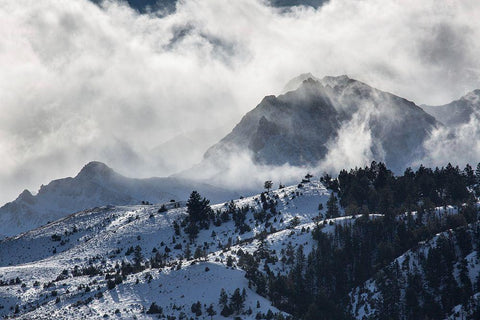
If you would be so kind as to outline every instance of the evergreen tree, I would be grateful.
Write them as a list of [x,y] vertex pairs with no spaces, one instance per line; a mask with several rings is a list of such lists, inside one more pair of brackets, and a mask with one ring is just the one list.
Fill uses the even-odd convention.
[[208,228],[209,222],[209,218],[212,210],[209,204],[211,202],[205,198],[202,199],[201,195],[196,191],[192,191],[191,195],[187,202],[187,208],[188,218],[189,222],[194,223],[198,223],[201,228]]
[[134,255],[133,259],[134,263],[137,268],[140,267],[141,263],[142,263],[144,258],[143,256],[141,247],[138,245],[137,245],[134,250]]
[[186,260],[190,260],[191,258],[191,252],[190,245],[188,242],[186,245],[184,255],[185,253],[185,258]]
[[339,209],[337,203],[337,199],[334,193],[332,192],[327,203],[327,213],[326,211],[327,218],[335,218],[339,216]]
[[215,316],[217,313],[214,309],[213,304],[210,304],[210,305],[206,310],[207,315],[211,317],[212,320],[214,315]]
[[264,188],[267,189],[267,193],[268,193],[270,189],[271,189],[273,185],[272,181],[268,180],[269,181],[265,181],[264,184]]
[[200,302],[201,301],[197,301],[197,302],[192,304],[191,308],[191,312],[195,314],[198,317],[202,315],[202,306]]
[[224,288],[222,288],[220,294],[219,301],[219,305],[223,308],[225,308],[227,306],[228,302],[228,296]]
[[233,312],[239,314],[242,310],[244,306],[244,299],[241,294],[239,288],[237,288],[231,296],[230,299],[230,307]]

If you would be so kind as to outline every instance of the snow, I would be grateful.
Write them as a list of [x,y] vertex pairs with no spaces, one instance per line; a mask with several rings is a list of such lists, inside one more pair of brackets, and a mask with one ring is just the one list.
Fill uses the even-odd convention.
[[138,204],[144,201],[155,203],[167,202],[173,199],[178,201],[187,199],[192,190],[196,190],[215,202],[226,201],[238,197],[236,193],[205,184],[177,178],[161,178],[139,179],[127,178],[117,173],[103,163],[97,162],[91,162],[84,167],[76,177],[54,180],[47,185],[41,187],[37,195],[33,196],[28,190],[23,191],[16,200],[6,204],[0,208],[0,238],[13,236],[59,219],[78,211],[106,205],[127,205]]
[[[211,225],[209,230],[201,230],[195,243],[191,245],[192,255],[198,245],[208,254],[204,259],[187,261],[183,256],[189,237],[182,230],[180,235],[175,235],[172,225],[175,221],[180,222],[186,215],[185,203],[166,204],[170,209],[166,212],[158,212],[163,203],[152,205],[104,206],[78,212],[46,225],[0,242],[0,280],[7,282],[18,277],[22,283],[0,286],[0,316],[12,315],[16,304],[20,309],[19,317],[26,319],[56,318],[61,319],[114,317],[143,319],[157,316],[144,313],[153,302],[162,307],[165,315],[179,316],[183,312],[189,317],[193,315],[190,308],[193,303],[201,301],[203,314],[199,319],[211,319],[204,311],[211,303],[218,314],[213,319],[221,319],[218,298],[223,287],[230,296],[238,288],[246,291],[245,312],[251,308],[252,313],[241,315],[242,319],[255,319],[257,312],[279,312],[270,302],[250,289],[243,271],[234,263],[231,268],[226,265],[227,255],[238,259],[237,249],[252,252],[259,246],[255,235],[265,230],[273,230],[267,237],[268,245],[278,253],[290,243],[295,249],[302,244],[306,255],[312,248],[313,242],[310,231],[315,227],[314,219],[319,219],[318,206],[321,202],[325,207],[330,194],[322,185],[316,182],[308,182],[300,186],[291,186],[269,192],[268,196],[277,202],[276,210],[280,213],[270,219],[272,229],[254,220],[253,213],[263,210],[260,195],[234,200],[235,205],[239,208],[249,206],[246,222],[252,227],[252,231],[241,234],[235,228],[233,220],[216,227]],[[107,289],[105,275],[87,276],[73,276],[74,267],[81,269],[91,265],[110,273],[124,261],[132,261],[133,254],[126,256],[127,248],[141,246],[143,257],[150,258],[154,249],[163,254],[167,246],[171,251],[164,268],[148,268],[141,272],[130,275],[112,290]],[[322,232],[330,232],[336,223],[353,223],[353,216],[327,220]],[[289,271],[280,262],[271,267],[281,272]],[[228,202],[211,206],[213,210],[226,209]],[[297,216],[300,224],[292,228],[291,222]],[[69,276],[65,279],[59,277],[63,271]],[[86,285],[91,290],[86,293]],[[256,308],[258,300],[261,308]],[[233,246],[228,247],[229,240]]]

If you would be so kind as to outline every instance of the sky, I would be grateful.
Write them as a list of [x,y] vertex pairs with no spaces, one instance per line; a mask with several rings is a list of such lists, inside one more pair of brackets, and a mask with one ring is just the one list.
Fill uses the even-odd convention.
[[[477,0],[332,0],[318,8],[299,6],[287,10],[272,7],[262,0],[179,0],[173,13],[166,15],[153,12],[141,14],[124,3],[109,0],[100,7],[86,0],[0,0],[0,204],[11,201],[26,187],[34,192],[52,179],[75,175],[86,162],[98,159],[121,173],[133,177],[165,176],[187,168],[200,161],[204,151],[232,129],[245,113],[254,108],[265,95],[280,94],[287,81],[307,71],[318,77],[346,74],[380,89],[399,95],[420,104],[445,104],[480,86],[480,5]],[[480,152],[472,154],[467,143],[451,146],[441,143],[443,132],[437,132],[438,139],[428,145],[434,152],[432,162],[452,156],[445,148],[469,153],[473,160]],[[477,131],[473,123],[459,134],[468,142]]]

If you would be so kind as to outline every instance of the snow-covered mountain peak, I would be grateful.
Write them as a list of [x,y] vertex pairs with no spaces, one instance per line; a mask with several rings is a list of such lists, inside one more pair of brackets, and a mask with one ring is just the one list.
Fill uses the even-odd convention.
[[115,205],[130,205],[144,202],[155,203],[173,200],[177,201],[186,200],[192,190],[198,190],[216,201],[231,199],[236,193],[217,188],[207,184],[195,182],[186,179],[166,178],[135,179],[122,176],[106,165],[100,162],[95,161],[86,164],[74,178],[70,177],[54,180],[47,184],[40,187],[38,194],[34,195],[27,190],[23,191],[15,200],[0,207],[0,238],[17,234],[42,225],[50,221],[56,220],[74,212],[108,204]]
[[95,178],[109,178],[115,175],[119,175],[112,169],[105,164],[101,162],[97,161],[92,161],[85,165],[81,170],[76,177],[77,179],[81,179],[88,178],[88,179]]

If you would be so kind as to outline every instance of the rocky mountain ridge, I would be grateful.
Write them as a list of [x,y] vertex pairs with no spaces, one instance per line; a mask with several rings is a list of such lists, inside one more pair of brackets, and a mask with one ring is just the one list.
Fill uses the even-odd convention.
[[139,179],[129,178],[119,174],[101,162],[93,161],[84,166],[76,176],[55,180],[46,185],[42,185],[36,195],[27,190],[23,191],[17,199],[4,205],[0,209],[0,236],[12,236],[19,233],[24,232],[78,211],[99,206],[112,205],[125,205],[138,204],[142,202],[156,203],[185,200],[193,189],[197,189],[210,197],[215,201],[224,201],[233,197],[235,193],[203,183],[195,182],[179,178],[159,178]]
[[[256,163],[271,165],[289,164],[295,166],[317,165],[322,163],[337,146],[345,141],[344,134],[353,134],[363,137],[359,158],[384,162],[395,170],[403,170],[417,159],[421,159],[424,154],[422,146],[434,129],[442,125],[412,102],[389,93],[373,88],[362,82],[343,76],[318,79],[306,74],[290,82],[286,87],[294,89],[280,96],[266,96],[258,106],[244,116],[231,133],[207,151],[204,157],[206,161],[220,159],[226,155],[234,153],[248,152]],[[296,83],[301,82],[295,90]]]

